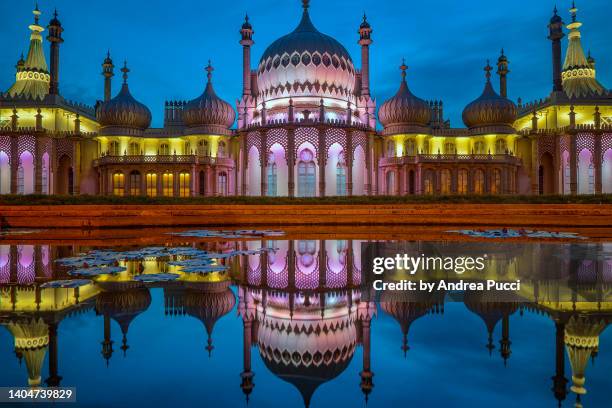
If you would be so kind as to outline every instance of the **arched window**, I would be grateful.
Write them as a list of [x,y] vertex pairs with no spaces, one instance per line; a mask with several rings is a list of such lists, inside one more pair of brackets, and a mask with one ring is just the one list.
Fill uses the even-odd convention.
[[440,175],[440,190],[441,194],[450,194],[451,192],[451,174],[450,170],[446,169],[442,169]]
[[395,157],[395,143],[392,141],[388,141],[387,144],[387,157]]
[[474,171],[473,178],[473,190],[474,194],[483,194],[484,192],[484,174],[483,170],[479,169],[478,169]]
[[179,175],[179,196],[182,197],[188,197],[191,195],[190,192],[190,174],[187,172],[181,172]]
[[277,166],[275,162],[275,156],[273,152],[270,152],[267,168],[267,196],[273,197],[277,196]]
[[501,179],[502,181],[501,175],[501,171],[498,169],[494,169],[492,175],[490,189],[490,193],[493,194],[499,194],[502,192],[501,189]]
[[19,157],[18,167],[17,172],[17,186],[18,194],[30,194],[34,193],[34,157],[29,151],[24,151]]
[[217,191],[220,196],[227,196],[228,194],[228,180],[227,175],[224,171],[218,174],[218,176]]
[[460,194],[467,194],[468,192],[468,171],[465,169],[461,169],[458,171],[457,188],[457,193]]
[[111,141],[109,145],[109,155],[114,156],[118,156],[120,155],[120,151],[119,142],[117,141]]
[[429,169],[425,171],[423,179],[423,193],[429,195],[434,194],[434,171]]
[[218,144],[217,153],[217,157],[225,157],[226,155],[226,147],[225,142],[221,141]]
[[485,145],[486,144],[482,141],[476,141],[474,144],[474,154],[486,154]]
[[444,153],[449,155],[453,155],[456,154],[456,148],[455,143],[451,142],[446,142],[444,146]]
[[186,155],[190,155],[192,154],[191,149],[191,145],[189,141],[186,141],[184,145],[184,154]]
[[140,155],[140,145],[136,142],[131,142],[129,145],[128,150],[128,154],[133,156],[134,155]]
[[168,143],[162,143],[160,146],[159,150],[159,154],[162,155],[170,155],[170,148]]
[[152,197],[158,196],[157,195],[157,174],[155,173],[147,173],[146,176],[146,192],[147,196]]
[[340,152],[336,169],[336,184],[337,190],[336,192],[337,196],[347,196],[347,182],[346,167],[343,152]]
[[115,172],[113,175],[113,195],[118,196],[123,196],[125,192],[125,178],[123,173],[121,172]]
[[298,196],[303,197],[314,197],[316,193],[315,186],[315,177],[316,169],[314,161],[313,162],[314,157],[313,153],[308,149],[304,149],[300,154],[300,161],[298,164]]
[[507,144],[506,140],[502,139],[498,139],[495,146],[496,154],[499,155],[506,154],[508,150],[507,149]]
[[129,191],[131,196],[135,196],[140,195],[141,191],[141,174],[137,171],[132,171],[129,176]]
[[174,194],[173,182],[174,182],[173,178],[173,174],[170,172],[165,172],[162,176],[162,195],[166,197],[172,197]]
[[416,152],[416,147],[414,139],[410,139],[405,142],[405,150],[404,155],[407,156],[414,156]]
[[208,153],[208,142],[205,140],[200,140],[198,143],[197,154],[202,157],[204,156],[208,156],[207,151]]

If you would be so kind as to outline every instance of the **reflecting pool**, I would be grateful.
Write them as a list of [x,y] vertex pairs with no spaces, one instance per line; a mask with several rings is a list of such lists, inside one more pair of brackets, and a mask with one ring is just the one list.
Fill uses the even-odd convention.
[[[365,297],[368,280],[362,267],[362,243],[373,239],[349,233],[301,234],[283,235],[275,231],[250,231],[192,234],[181,230],[150,234],[144,231],[140,239],[122,238],[122,232],[108,232],[104,239],[55,235],[53,239],[35,233],[0,236],[0,386],[31,387],[76,387],[78,406],[259,407],[281,406],[342,407],[466,407],[612,407],[612,329],[607,329],[612,319],[612,245],[603,240],[562,241],[561,249],[552,249],[550,240],[529,239],[512,248],[495,239],[472,237],[445,237],[449,253],[469,242],[491,256],[487,278],[522,279],[521,290],[504,299],[485,291],[457,291],[427,295],[400,292]],[[422,242],[410,239],[410,245],[419,246]]]

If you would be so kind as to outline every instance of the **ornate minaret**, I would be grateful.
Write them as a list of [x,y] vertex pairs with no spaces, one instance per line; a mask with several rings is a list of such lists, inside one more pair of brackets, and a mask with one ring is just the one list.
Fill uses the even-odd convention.
[[114,75],[113,71],[114,67],[113,62],[110,56],[110,51],[108,51],[105,59],[102,65],[103,69],[102,75],[104,76],[104,102],[111,100],[111,86],[112,78]]
[[500,77],[500,95],[503,97],[507,97],[507,74],[510,72],[508,68],[509,63],[507,57],[505,56],[503,48],[502,48],[500,57],[499,55],[497,64],[498,68],[497,73]]
[[361,56],[362,68],[361,73],[362,85],[361,94],[364,96],[370,96],[370,87],[369,64],[369,47],[373,42],[371,38],[372,29],[370,25],[367,20],[365,13],[364,12],[363,21],[360,26],[359,32],[360,36],[359,45],[361,45]]
[[252,39],[254,32],[250,23],[248,15],[246,15],[245,20],[240,31],[242,37],[240,43],[243,47],[243,96],[251,95],[251,47],[254,43],[253,39]]
[[49,94],[54,95],[59,95],[59,84],[60,44],[64,41],[61,36],[63,31],[64,31],[58,18],[57,10],[55,10],[53,19],[52,19],[47,27],[49,35],[48,33],[47,39],[50,43],[50,81]]
[[553,93],[563,91],[561,71],[562,67],[561,62],[561,40],[565,35],[563,32],[563,28],[564,24],[561,18],[557,13],[557,9],[555,6],[553,15],[548,26],[549,30],[549,38],[552,43],[552,57],[553,79]]

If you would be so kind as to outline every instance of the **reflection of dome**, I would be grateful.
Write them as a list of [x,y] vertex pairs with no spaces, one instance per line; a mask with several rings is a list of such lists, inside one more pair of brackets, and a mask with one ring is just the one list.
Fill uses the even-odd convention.
[[347,50],[335,39],[318,31],[314,26],[309,15],[306,2],[301,22],[293,32],[280,38],[274,42],[265,50],[259,64],[257,81],[259,91],[265,100],[303,95],[308,96],[325,96],[350,101],[355,82],[355,71],[352,60]]
[[150,126],[152,116],[148,108],[143,104],[139,102],[131,95],[127,82],[127,74],[129,71],[125,65],[122,69],[124,73],[124,82],[118,95],[109,101],[102,103],[98,108],[96,113],[97,119],[101,127],[101,134],[127,133],[131,134],[140,133]]
[[[125,290],[107,291],[100,293],[96,299],[96,313],[100,315],[108,316],[115,320],[120,326],[123,336],[123,342],[122,349],[125,353],[129,347],[127,344],[127,336],[130,324],[136,317],[148,309],[151,302],[151,295],[147,288],[140,287],[138,288],[130,288]],[[131,282],[126,282],[127,286]]]
[[7,325],[8,329],[14,337],[15,353],[25,358],[28,375],[28,384],[31,386],[39,386],[41,383],[41,377],[42,367],[49,342],[49,338],[48,325],[40,318],[29,321],[19,322],[12,322]]
[[311,398],[318,386],[338,376],[348,365],[354,353],[357,342],[357,335],[353,317],[349,315],[344,315],[337,318],[318,319],[313,317],[306,320],[282,318],[268,315],[260,322],[258,336],[259,349],[267,367],[276,375],[297,387],[304,399],[305,407],[309,406]]
[[213,68],[209,63],[206,69],[208,73],[208,81],[204,93],[197,98],[187,103],[183,112],[183,120],[186,125],[191,128],[197,128],[210,133],[219,133],[223,134],[227,133],[228,128],[231,127],[235,119],[235,113],[231,105],[217,96],[215,92],[211,81]]
[[431,118],[431,110],[428,103],[412,94],[407,85],[406,78],[406,65],[402,63],[402,79],[400,87],[396,94],[382,105],[379,110],[379,120],[386,130],[390,130],[397,129],[398,132],[401,131],[400,127],[413,126],[427,127]]
[[584,385],[586,381],[585,372],[589,360],[594,352],[598,351],[599,343],[599,337],[603,330],[606,328],[607,324],[604,320],[596,316],[576,315],[571,317],[565,328],[564,342],[565,342],[572,370],[572,385],[570,389],[579,396],[587,393]]
[[385,291],[381,294],[380,303],[381,309],[394,318],[400,325],[403,336],[403,343],[401,348],[405,355],[409,348],[407,341],[407,337],[411,324],[418,319],[428,313],[435,312],[443,312],[443,301],[444,295],[441,291],[433,295],[425,292],[405,292]]
[[[236,301],[233,292],[229,289],[230,281],[225,281],[223,285],[216,283],[209,284],[205,283],[198,285],[201,288],[197,291],[192,289],[186,292],[182,297],[184,312],[198,319],[203,322],[208,336],[207,343],[207,350],[210,354],[214,348],[212,344],[212,335],[215,323],[221,318],[226,315],[234,308]],[[214,288],[214,290],[207,290],[207,287]]]
[[472,130],[481,130],[486,133],[494,130],[497,132],[511,133],[515,131],[512,127],[517,115],[517,106],[510,100],[497,94],[493,88],[490,79],[491,66],[487,63],[485,68],[487,80],[483,92],[480,97],[468,104],[463,111],[463,120],[466,126]]

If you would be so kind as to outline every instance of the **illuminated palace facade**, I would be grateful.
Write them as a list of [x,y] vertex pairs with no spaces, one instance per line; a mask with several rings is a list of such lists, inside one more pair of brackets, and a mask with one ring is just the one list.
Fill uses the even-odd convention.
[[[240,30],[243,59],[242,95],[234,108],[214,93],[211,64],[206,68],[208,77],[203,94],[190,101],[167,101],[164,107],[164,128],[151,128],[151,111],[129,92],[127,63],[121,69],[124,84],[114,98],[111,87],[116,68],[109,54],[103,62],[104,96],[93,108],[64,99],[60,92],[60,51],[63,28],[56,13],[45,28],[50,46],[49,66],[44,51],[40,11],[35,9],[28,54],[17,62],[16,82],[0,98],[0,194],[76,194],[182,196],[242,195],[259,196],[325,196],[434,194],[578,194],[612,193],[612,92],[597,82],[594,59],[583,52],[577,10],[573,5],[569,25],[555,12],[548,25],[552,51],[552,91],[548,97],[532,103],[514,102],[507,98],[508,58],[501,52],[496,65],[500,91],[494,90],[490,63],[486,63],[483,93],[463,110],[464,128],[453,128],[445,117],[443,102],[421,100],[410,91],[403,62],[398,93],[377,107],[370,83],[370,49],[373,31],[365,16],[358,30],[362,66],[359,70],[344,45],[317,30],[309,16],[309,0],[303,0],[303,17],[294,31],[273,42],[264,52],[255,70],[250,59],[255,33],[247,17]],[[567,47],[562,62],[562,41],[567,35]]]

